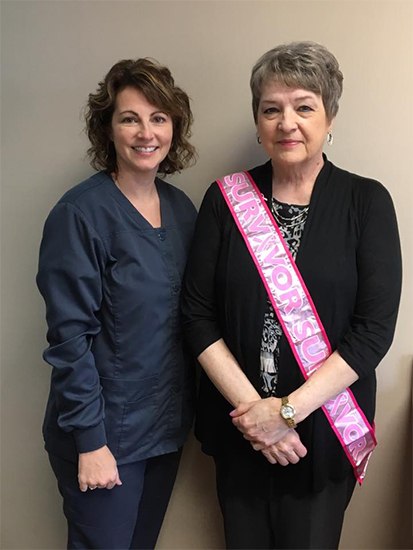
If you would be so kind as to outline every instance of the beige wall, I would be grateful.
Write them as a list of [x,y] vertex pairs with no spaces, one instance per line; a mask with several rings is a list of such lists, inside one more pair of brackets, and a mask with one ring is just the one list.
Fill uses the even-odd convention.
[[[382,180],[392,193],[398,213],[404,249],[405,283],[398,328],[393,348],[380,367],[377,417],[380,446],[375,453],[364,488],[357,490],[346,520],[341,548],[351,549],[411,548],[411,384],[412,356],[411,313],[413,309],[412,178],[413,3],[409,1],[308,1],[87,1],[2,1],[1,6],[2,74],[2,377],[1,452],[2,548],[17,549],[64,548],[65,534],[60,501],[42,446],[40,428],[48,388],[49,368],[40,359],[45,343],[44,307],[34,285],[39,241],[44,217],[63,191],[91,173],[84,156],[86,143],[79,111],[87,96],[112,63],[124,57],[151,56],[170,66],[179,84],[191,94],[195,116],[194,137],[200,156],[197,166],[174,179],[198,204],[209,181],[233,169],[246,168],[264,159],[256,146],[248,86],[250,68],[259,55],[280,42],[306,38],[322,42],[338,56],[345,76],[345,88],[335,129],[335,143],[327,152],[334,162],[350,170]],[[188,444],[158,548],[221,548],[222,530],[215,500],[213,474],[209,458],[202,456],[195,441]]]

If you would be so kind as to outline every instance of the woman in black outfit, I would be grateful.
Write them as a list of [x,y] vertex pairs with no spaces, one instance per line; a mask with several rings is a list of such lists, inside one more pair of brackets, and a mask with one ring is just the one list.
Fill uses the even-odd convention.
[[260,276],[216,181],[209,187],[201,207],[185,279],[183,305],[185,329],[188,341],[203,368],[196,431],[205,452],[215,457],[218,495],[223,515],[227,548],[338,548],[344,513],[356,483],[351,462],[320,406],[349,387],[370,425],[374,420],[376,385],[375,369],[392,343],[400,295],[401,263],[398,230],[392,201],[386,189],[378,182],[335,167],[322,152],[325,142],[332,143],[332,128],[342,90],[342,76],[336,58],[322,46],[311,42],[299,42],[276,47],[262,56],[254,66],[251,77],[252,103],[258,138],[270,160],[248,172],[261,192],[305,283],[331,345],[331,354],[307,380],[303,376]]

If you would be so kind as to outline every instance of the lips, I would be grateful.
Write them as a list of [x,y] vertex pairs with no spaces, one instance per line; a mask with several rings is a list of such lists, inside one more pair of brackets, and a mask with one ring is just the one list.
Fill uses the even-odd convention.
[[279,140],[278,143],[282,145],[295,145],[300,143],[300,141],[296,140]]
[[134,146],[136,147],[132,147],[132,149],[138,152],[146,153],[150,153],[155,151],[158,147],[156,146]]

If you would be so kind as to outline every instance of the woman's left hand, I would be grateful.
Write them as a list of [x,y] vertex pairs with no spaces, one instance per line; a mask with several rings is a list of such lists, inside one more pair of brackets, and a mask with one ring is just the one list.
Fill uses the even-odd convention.
[[281,399],[273,397],[270,397],[247,403],[242,403],[234,410],[230,414],[234,425],[240,430],[243,435],[252,445],[255,450],[262,450],[280,441],[287,433],[289,429],[285,422],[280,415]]
[[298,463],[300,459],[305,457],[308,451],[302,443],[298,434],[294,429],[289,429],[285,437],[278,442],[260,451],[271,464],[278,464],[282,466],[286,466],[290,464],[294,464]]

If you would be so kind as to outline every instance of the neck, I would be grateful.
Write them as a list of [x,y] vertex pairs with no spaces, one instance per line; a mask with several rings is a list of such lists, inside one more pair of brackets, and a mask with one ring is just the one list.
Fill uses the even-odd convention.
[[112,176],[116,184],[122,192],[129,196],[133,196],[139,198],[149,198],[156,194],[155,173],[150,172],[142,174],[129,173],[124,171],[118,171],[117,173],[113,173]]
[[149,174],[146,178],[146,174],[128,174],[120,170],[117,174],[112,174],[113,179],[120,190],[137,210],[147,221],[153,227],[160,227],[162,222],[161,217],[161,211],[160,200],[155,183],[155,173]]
[[309,165],[281,165],[272,163],[273,168],[272,187],[272,193],[275,198],[282,202],[300,205],[305,205],[309,204],[313,188],[317,177],[324,163],[322,156],[321,159]]

